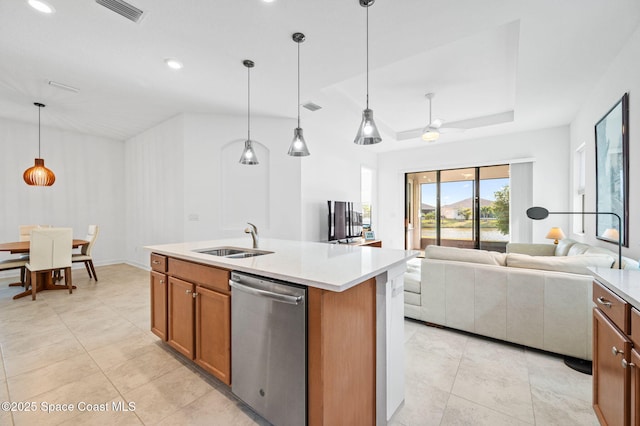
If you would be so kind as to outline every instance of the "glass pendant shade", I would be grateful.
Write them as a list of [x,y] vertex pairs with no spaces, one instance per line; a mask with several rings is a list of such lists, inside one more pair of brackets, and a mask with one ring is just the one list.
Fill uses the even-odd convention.
[[40,158],[40,149],[41,141],[40,135],[41,131],[40,114],[40,109],[46,106],[41,103],[34,103],[38,108],[38,158],[35,158],[34,165],[23,172],[23,179],[28,185],[35,186],[50,186],[54,184],[55,180],[55,174],[49,169],[44,166],[44,159]]
[[353,142],[359,145],[369,145],[376,144],[382,141],[382,139],[376,126],[373,117],[373,111],[370,109],[364,109],[363,114],[362,121],[358,130],[358,132]]
[[303,128],[295,128],[294,131],[294,137],[290,146],[288,153],[288,155],[293,156],[309,156],[310,154],[305,140],[303,134]]
[[300,126],[300,44],[305,41],[305,34],[297,32],[292,35],[292,40],[297,44],[298,58],[297,70],[298,72],[297,80],[298,84],[297,89],[297,116],[298,124],[294,131],[294,136],[289,148],[288,153],[289,156],[299,157],[308,156],[310,155],[306,142],[303,135],[303,130]]
[[245,146],[239,161],[241,164],[248,165],[255,165],[259,164],[257,157],[253,148],[251,140],[245,140]]
[[45,167],[44,163],[44,159],[36,158],[34,166],[31,167],[24,171],[23,177],[24,181],[29,185],[36,186],[50,186],[54,184],[55,180],[55,174],[49,169]]

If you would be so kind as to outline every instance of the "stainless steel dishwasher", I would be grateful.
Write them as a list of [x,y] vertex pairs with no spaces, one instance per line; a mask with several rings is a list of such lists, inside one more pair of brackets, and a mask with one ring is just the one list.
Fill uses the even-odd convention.
[[306,330],[307,326],[306,287],[243,273],[232,272],[230,282],[232,290],[231,304],[232,392],[245,402],[268,421],[277,426],[298,426],[306,424],[307,374]]

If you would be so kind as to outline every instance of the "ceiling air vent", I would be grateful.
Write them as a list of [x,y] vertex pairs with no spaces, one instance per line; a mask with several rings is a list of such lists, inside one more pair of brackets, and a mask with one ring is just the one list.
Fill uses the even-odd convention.
[[307,109],[311,111],[316,111],[322,108],[322,107],[312,102],[308,102],[302,105],[302,106]]
[[96,0],[96,4],[97,3],[128,19],[136,23],[140,21],[144,12],[132,5],[124,1],[120,0]]

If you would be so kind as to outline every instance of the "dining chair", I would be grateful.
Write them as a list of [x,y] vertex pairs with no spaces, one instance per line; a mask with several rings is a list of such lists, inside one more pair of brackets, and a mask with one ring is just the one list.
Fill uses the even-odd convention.
[[[44,228],[51,228],[51,225],[19,225],[19,241],[30,241],[31,236],[31,232],[33,229]],[[20,283],[15,283],[12,285],[24,285],[25,281],[25,268],[23,267],[20,272]],[[19,256],[20,260],[24,260],[26,264],[29,260],[29,254],[23,254]]]
[[25,279],[25,273],[24,273],[26,262],[27,264],[28,259],[16,258],[11,258],[0,261],[0,271],[6,271],[16,269],[20,269],[20,282],[12,283],[8,286],[19,286],[24,285]]
[[80,253],[74,253],[72,256],[72,263],[82,262],[84,263],[90,278],[92,278],[96,281],[98,281],[94,266],[93,264],[91,252],[98,235],[99,229],[98,225],[89,225],[87,233],[85,240],[89,241],[89,243],[82,246]]
[[32,300],[36,300],[37,284],[37,273],[51,273],[57,270],[64,269],[65,284],[72,294],[71,258],[72,244],[72,228],[44,228],[42,229],[33,229],[31,233],[30,252],[30,257],[29,261],[25,266],[28,272],[25,287],[27,290],[31,284]]

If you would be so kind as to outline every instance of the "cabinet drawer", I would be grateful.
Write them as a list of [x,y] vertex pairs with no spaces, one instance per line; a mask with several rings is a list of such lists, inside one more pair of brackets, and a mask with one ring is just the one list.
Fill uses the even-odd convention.
[[640,347],[640,311],[634,308],[630,308],[630,326],[631,330],[630,334],[634,347]]
[[165,256],[154,253],[152,253],[150,257],[150,263],[152,270],[159,272],[164,273],[167,271],[167,257]]
[[228,270],[221,269],[211,266],[199,264],[172,258],[169,258],[168,265],[168,271],[169,275],[200,285],[204,287],[222,292],[228,294],[230,293],[229,283],[230,273]]
[[630,305],[625,301],[596,281],[593,282],[593,301],[600,310],[619,328],[626,334],[630,334]]

